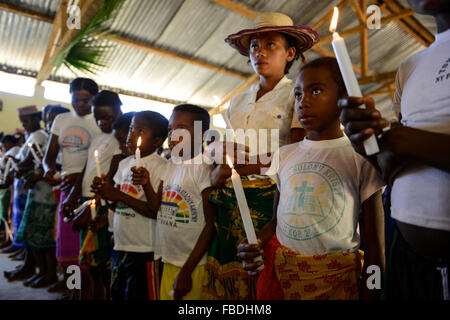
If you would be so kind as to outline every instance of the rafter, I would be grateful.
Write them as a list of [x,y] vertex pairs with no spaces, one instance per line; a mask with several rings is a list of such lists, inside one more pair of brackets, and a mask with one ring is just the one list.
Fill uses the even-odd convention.
[[[218,72],[243,79],[246,79],[249,75],[238,71],[187,56],[167,50],[163,49],[119,35],[115,35],[110,40],[129,46],[132,46],[151,53],[174,59],[181,60],[186,63],[192,64]],[[49,23],[59,23],[60,25],[54,26],[52,28],[43,62],[47,62],[50,58],[49,54],[56,48],[55,44],[61,36],[60,26],[65,26],[65,20],[63,21],[61,10],[58,11],[54,18],[49,16],[14,6],[0,4],[0,10],[5,10],[20,15],[26,16]],[[63,0],[63,1],[67,2],[69,0]]]
[[[425,46],[429,46],[434,40],[434,36],[414,17],[408,17],[395,21],[399,26],[408,33],[421,44]],[[389,0],[382,1],[380,0],[371,0],[372,3],[380,6],[381,10],[385,13],[389,15],[393,13],[397,13],[404,9],[402,6],[395,1]],[[384,6],[380,5],[384,3]]]
[[[396,21],[414,14],[414,11],[411,9],[405,9],[399,12],[395,13],[394,13],[380,19],[380,24],[383,25],[393,21]],[[365,27],[366,26],[355,26],[357,27],[350,28],[346,30],[340,31],[339,30],[339,34],[343,37],[358,33],[358,32],[362,31]],[[332,41],[332,35],[322,37],[320,41],[319,40],[318,45],[323,45]]]
[[[59,33],[59,35],[55,38],[50,37],[49,41],[47,45],[46,53],[49,52],[48,56],[45,56],[36,80],[37,85],[39,85],[49,77],[54,67],[54,59],[79,33],[89,22],[100,8],[104,2],[104,0],[81,0],[79,5],[80,7],[80,16],[82,17],[80,23],[80,29],[67,29],[66,22],[68,18],[67,7],[68,0],[63,0],[61,3],[57,13],[55,22],[52,29],[56,27],[56,30],[51,32],[51,36]],[[56,43],[53,41],[57,40]]]

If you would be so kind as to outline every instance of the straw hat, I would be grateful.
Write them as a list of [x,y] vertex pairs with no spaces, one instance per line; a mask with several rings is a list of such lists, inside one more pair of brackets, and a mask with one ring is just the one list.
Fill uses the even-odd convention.
[[42,112],[40,111],[39,111],[35,105],[31,105],[33,106],[28,106],[17,108],[17,109],[19,116],[25,116],[29,115],[38,114]]
[[246,29],[242,30],[237,33],[229,35],[225,40],[229,45],[240,52],[243,56],[248,56],[249,54],[250,37],[256,34],[266,32],[278,32],[292,36],[298,43],[297,49],[303,52],[310,48],[319,41],[319,37],[318,33],[307,26],[294,26],[292,19],[288,16],[284,14],[275,12],[266,12],[257,16],[254,21],[254,29]]

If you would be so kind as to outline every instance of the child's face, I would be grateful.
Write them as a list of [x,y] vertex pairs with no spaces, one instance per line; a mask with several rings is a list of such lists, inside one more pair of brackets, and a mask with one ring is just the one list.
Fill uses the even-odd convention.
[[305,69],[298,75],[294,91],[295,99],[295,107],[297,116],[304,129],[309,133],[312,132],[318,133],[324,131],[339,122],[340,110],[337,105],[339,97],[339,87],[333,79],[331,72],[327,69],[322,67]]
[[252,37],[250,42],[249,55],[252,66],[256,73],[265,77],[279,76],[283,76],[287,62],[292,61],[295,56],[295,50],[293,47],[287,48],[288,45],[286,39],[282,34],[275,32],[260,33]]
[[91,113],[91,110],[92,100],[94,97],[90,92],[84,89],[80,90],[76,90],[71,93],[72,99],[72,103],[71,103],[75,111],[79,116],[83,116],[87,115]]
[[[194,121],[192,115],[187,112],[179,111],[173,113],[169,120],[168,135],[168,139],[169,149],[172,150],[177,144],[183,143],[187,145],[187,141],[183,141],[183,136],[177,137],[177,140],[173,140],[173,134],[175,130],[179,129],[183,129],[188,131],[190,135],[191,156],[193,154],[194,146]],[[183,156],[183,154],[179,154],[179,156]]]
[[144,118],[134,116],[132,119],[127,139],[127,147],[134,153],[137,147],[137,142],[139,137],[143,138],[142,139],[140,149],[142,153],[146,154],[150,154],[154,152],[162,143],[161,138],[153,136],[153,132]]
[[119,148],[121,149],[122,153],[124,156],[128,156],[132,154],[132,153],[128,147],[127,143],[128,131],[121,128],[120,129],[114,130],[113,129],[113,133],[116,139],[118,140],[119,144]]
[[116,111],[115,113],[112,108],[108,106],[95,106],[97,107],[93,107],[94,116],[97,124],[103,133],[111,133],[113,128],[113,125],[119,115]]
[[29,133],[34,131],[40,127],[40,118],[37,116],[31,115],[27,115],[25,116],[19,116],[20,121],[24,129],[27,133]]

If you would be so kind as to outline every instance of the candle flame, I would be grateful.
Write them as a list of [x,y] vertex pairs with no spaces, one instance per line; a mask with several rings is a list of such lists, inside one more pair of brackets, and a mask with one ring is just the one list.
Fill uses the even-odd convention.
[[95,157],[98,157],[98,150],[95,150],[94,153]]
[[226,156],[227,163],[231,169],[232,167],[233,169],[233,164],[231,160],[227,154]]
[[32,144],[30,143],[28,143],[28,147],[31,148],[32,148]]
[[137,141],[137,147],[139,148],[141,145],[142,139],[140,136]]
[[329,29],[330,32],[335,32],[335,31],[337,27],[338,20],[339,14],[339,10],[335,5],[333,12],[333,14]]
[[91,206],[95,206],[96,201],[97,200],[93,199],[91,201]]

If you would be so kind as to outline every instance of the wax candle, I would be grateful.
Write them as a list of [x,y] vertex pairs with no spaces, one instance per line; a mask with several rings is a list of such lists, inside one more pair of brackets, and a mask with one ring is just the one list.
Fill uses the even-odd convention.
[[[226,158],[228,163],[232,171],[232,175],[231,178],[234,190],[237,200],[246,235],[249,244],[257,244],[258,242],[248,206],[245,195],[242,183],[240,176],[234,168],[233,164],[227,154]],[[262,261],[262,257],[258,256],[255,260],[258,261]],[[263,268],[263,264],[257,269],[259,270]]]
[[7,161],[3,176],[3,181],[2,181],[3,183],[6,182],[7,176],[8,176],[11,165],[11,163],[13,160],[9,158]]
[[231,132],[234,142],[236,139],[232,125],[227,113],[227,109],[221,107],[222,102],[221,101],[217,96],[214,96],[214,98],[218,104],[219,111],[226,124],[226,128],[231,131]]
[[29,147],[34,159],[36,164],[38,164],[42,161],[40,159],[35,152],[33,148],[33,144],[32,143],[28,143],[28,147]]
[[136,164],[135,163],[136,168],[140,167],[141,154],[140,149],[141,144],[142,140],[142,139],[143,138],[139,137],[137,142],[137,146],[135,154]]
[[92,201],[90,205],[91,211],[91,219],[94,220],[97,214],[96,206],[96,202],[95,199],[92,199]]
[[70,218],[69,217],[65,217],[63,221],[66,222],[66,223],[71,221],[73,217],[74,217],[78,214],[85,208],[91,204],[92,200],[92,199],[86,201],[76,209],[73,211]]
[[38,151],[41,158],[43,158],[44,154],[43,154],[42,150],[39,145],[36,141],[34,141],[34,145],[35,145]]
[[[357,80],[354,72],[353,67],[344,39],[335,31],[337,26],[339,10],[337,7],[334,7],[334,11],[332,19],[329,30],[333,33],[333,39],[332,44],[334,52],[336,56],[343,79],[349,96],[362,97],[362,94]],[[379,152],[379,148],[376,139],[374,135],[373,135],[364,142],[365,151],[367,155],[371,155],[375,154]]]
[[96,165],[97,175],[98,177],[102,177],[101,176],[100,164],[98,154],[98,150],[95,150],[94,153]]

